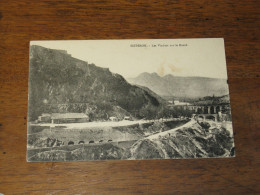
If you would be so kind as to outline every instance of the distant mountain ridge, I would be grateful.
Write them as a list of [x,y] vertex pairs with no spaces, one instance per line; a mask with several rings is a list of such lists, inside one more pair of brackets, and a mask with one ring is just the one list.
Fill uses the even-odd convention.
[[133,84],[147,87],[154,92],[163,97],[165,96],[169,96],[183,98],[199,98],[207,96],[220,96],[227,95],[229,91],[226,79],[211,78],[203,77],[186,77],[174,76],[169,74],[162,77],[155,73],[150,73],[144,72],[134,78],[128,78],[127,81]]
[[148,91],[136,86],[129,84],[121,75],[110,72],[109,69],[100,67],[72,57],[66,51],[50,49],[35,45],[30,47],[30,62],[29,85],[29,120],[31,121],[37,119],[37,117],[43,113],[66,113],[70,112],[79,113],[87,113],[93,120],[106,119],[110,116],[122,117],[126,115],[138,115],[137,110],[148,110],[151,108],[155,110],[160,107],[161,103],[160,100]]

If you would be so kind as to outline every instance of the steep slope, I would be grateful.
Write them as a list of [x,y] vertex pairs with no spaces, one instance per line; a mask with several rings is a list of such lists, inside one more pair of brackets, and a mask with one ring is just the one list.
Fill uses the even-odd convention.
[[35,120],[41,113],[62,112],[84,112],[90,115],[93,120],[102,119],[106,119],[111,115],[119,115],[134,114],[138,116],[137,110],[144,108],[152,108],[155,110],[160,107],[160,102],[150,93],[136,86],[132,86],[120,75],[112,73],[107,69],[98,67],[94,65],[71,57],[66,51],[50,49],[35,45],[30,47],[30,62],[29,85],[29,120]]
[[153,96],[162,104],[166,104],[167,102],[167,101],[157,94],[151,90],[147,87],[139,85],[135,85],[138,86],[140,88],[141,88]]
[[130,83],[147,87],[156,93],[161,96],[169,96],[181,98],[196,98],[215,95],[216,96],[220,96],[228,94],[228,87],[227,83],[225,79],[210,78],[204,77],[179,77],[171,75],[168,75],[161,77],[155,73],[143,73],[135,78],[131,78],[127,79]]
[[130,149],[131,152],[130,159],[160,159],[183,158],[198,158],[219,157],[223,157],[234,156],[234,147],[233,136],[230,132],[230,128],[231,124],[229,126],[229,130],[224,127],[218,127],[213,121],[210,125],[208,123],[209,129],[205,129],[201,124],[195,123],[189,126],[178,129],[174,131],[168,131],[150,136],[144,139],[137,141]]

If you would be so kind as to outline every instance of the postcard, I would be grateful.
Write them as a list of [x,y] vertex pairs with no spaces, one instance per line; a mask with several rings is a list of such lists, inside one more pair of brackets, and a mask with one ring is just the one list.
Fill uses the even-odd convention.
[[175,159],[204,158],[219,158],[234,157],[235,153],[230,102],[224,44],[224,38],[204,38],[202,39],[145,39],[123,40],[88,40],[66,41],[30,41],[29,73],[28,123],[27,138],[27,162],[60,161],[122,160]]

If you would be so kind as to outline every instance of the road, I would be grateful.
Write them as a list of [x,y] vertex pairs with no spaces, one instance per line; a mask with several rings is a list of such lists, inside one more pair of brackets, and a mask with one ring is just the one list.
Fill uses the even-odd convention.
[[160,136],[165,136],[169,134],[170,132],[170,134],[174,132],[179,129],[192,126],[192,125],[196,123],[197,122],[193,119],[190,120],[190,121],[181,126],[177,127],[173,129],[171,129],[167,131],[162,132],[151,135],[143,139],[149,139],[151,140],[160,138],[158,137]]
[[[60,126],[68,128],[78,128],[95,127],[113,127],[126,126],[138,124],[142,124],[154,122],[154,120],[136,120],[134,121],[125,120],[121,121],[115,121],[97,122],[77,123],[71,123],[55,124],[49,123],[35,124],[31,124],[31,126],[42,126],[55,127]],[[164,122],[167,121],[181,120],[179,119],[172,118],[170,119],[163,119]],[[162,121],[161,119],[160,121]]]

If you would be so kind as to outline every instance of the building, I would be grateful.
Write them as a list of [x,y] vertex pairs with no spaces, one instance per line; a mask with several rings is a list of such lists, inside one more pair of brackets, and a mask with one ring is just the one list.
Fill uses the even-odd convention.
[[43,122],[47,123],[49,122],[57,124],[62,123],[78,123],[89,122],[89,118],[86,114],[82,113],[53,113],[51,114],[42,114],[42,115],[38,117],[38,122]]
[[173,100],[175,101],[168,101],[168,107],[171,108],[176,108],[181,109],[182,108],[186,109],[188,105],[189,107],[190,103],[186,102],[181,102],[177,100]]
[[125,115],[124,120],[130,120],[131,122],[132,118],[130,116],[126,116]]
[[191,104],[187,102],[181,102],[177,100],[175,100],[174,103],[174,105],[179,106],[186,106]]
[[118,118],[116,117],[112,117],[114,116],[108,118],[110,119],[108,120],[113,121],[118,121]]
[[38,117],[38,122],[50,123],[51,121],[51,115],[47,113],[43,113],[42,115]]
[[89,120],[89,118],[86,114],[82,113],[55,113],[51,114],[51,122],[54,123],[77,123],[88,122]]

